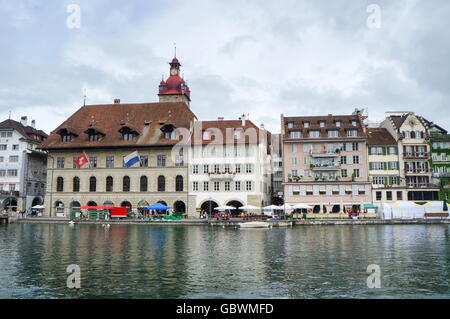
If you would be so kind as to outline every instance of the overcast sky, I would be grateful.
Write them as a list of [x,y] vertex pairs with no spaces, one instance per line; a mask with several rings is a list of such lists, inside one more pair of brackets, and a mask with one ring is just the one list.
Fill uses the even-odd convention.
[[[107,104],[120,97],[122,103],[139,102],[156,102],[158,85],[162,75],[168,76],[168,63],[173,56],[173,43],[177,42],[177,56],[183,66],[182,71],[191,89],[192,109],[199,119],[210,120],[222,116],[229,120],[245,113],[257,124],[264,123],[272,132],[279,132],[279,115],[304,115],[351,114],[356,107],[368,109],[371,121],[381,121],[386,111],[414,111],[450,130],[450,0],[398,0],[394,1],[336,0],[215,1],[209,0],[170,1],[118,0],[0,0],[0,119],[7,118],[10,109],[15,120],[24,115],[37,120],[38,127],[48,132],[54,129],[83,104],[84,88],[87,92],[87,104]],[[81,10],[80,28],[69,28],[67,6],[77,3]],[[379,20],[371,20],[375,12],[367,9],[370,4],[377,4],[381,10],[380,28],[373,28]]]

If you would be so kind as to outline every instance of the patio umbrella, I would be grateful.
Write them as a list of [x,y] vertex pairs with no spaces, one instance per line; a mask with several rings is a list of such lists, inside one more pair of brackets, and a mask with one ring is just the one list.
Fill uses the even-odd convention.
[[33,209],[44,209],[45,207],[41,205],[37,205],[33,207],[31,208]]
[[245,205],[247,206],[243,206],[238,209],[245,210],[258,210],[261,208],[251,205]]
[[225,205],[226,206],[221,206],[214,208],[214,210],[223,211],[229,210],[233,210],[237,208],[234,207]]
[[271,205],[269,206],[263,207],[264,210],[276,210],[280,209],[280,207],[275,205]]
[[160,203],[157,203],[152,205],[148,207],[147,208],[147,209],[152,210],[167,210],[171,207],[169,207]]
[[308,205],[299,203],[300,204],[297,204],[293,205],[293,208],[296,209],[312,209],[313,207]]

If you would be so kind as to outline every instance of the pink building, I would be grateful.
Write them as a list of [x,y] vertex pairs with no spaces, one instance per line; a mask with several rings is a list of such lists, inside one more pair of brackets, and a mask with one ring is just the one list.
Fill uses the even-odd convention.
[[366,204],[372,203],[371,184],[368,179],[367,160],[367,128],[364,122],[365,118],[358,112],[353,115],[339,116],[291,117],[285,117],[281,114],[281,128],[283,151],[284,196],[286,204],[307,204],[314,207],[314,213],[344,213],[349,210],[358,211]]

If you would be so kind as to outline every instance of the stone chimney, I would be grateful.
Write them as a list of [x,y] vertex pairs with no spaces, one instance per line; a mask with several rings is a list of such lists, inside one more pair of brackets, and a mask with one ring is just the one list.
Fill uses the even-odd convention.
[[37,121],[33,120],[31,122],[32,129],[33,127],[35,130],[36,126],[36,122]]
[[114,104],[120,104],[121,100],[120,102],[120,99],[114,99]]
[[21,119],[20,123],[24,126],[26,127],[28,123],[27,120],[28,120],[27,116],[22,116]]
[[218,119],[217,117],[218,121],[223,121],[224,119],[224,117],[218,117]]

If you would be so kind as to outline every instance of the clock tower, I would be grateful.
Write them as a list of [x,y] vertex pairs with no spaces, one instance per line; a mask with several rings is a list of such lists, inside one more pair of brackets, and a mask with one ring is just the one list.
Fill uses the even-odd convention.
[[189,88],[182,77],[180,77],[180,69],[181,65],[178,59],[175,56],[170,63],[170,76],[166,81],[162,80],[159,86],[159,92],[158,94],[159,98],[159,102],[185,102],[189,107],[190,103],[190,92]]

